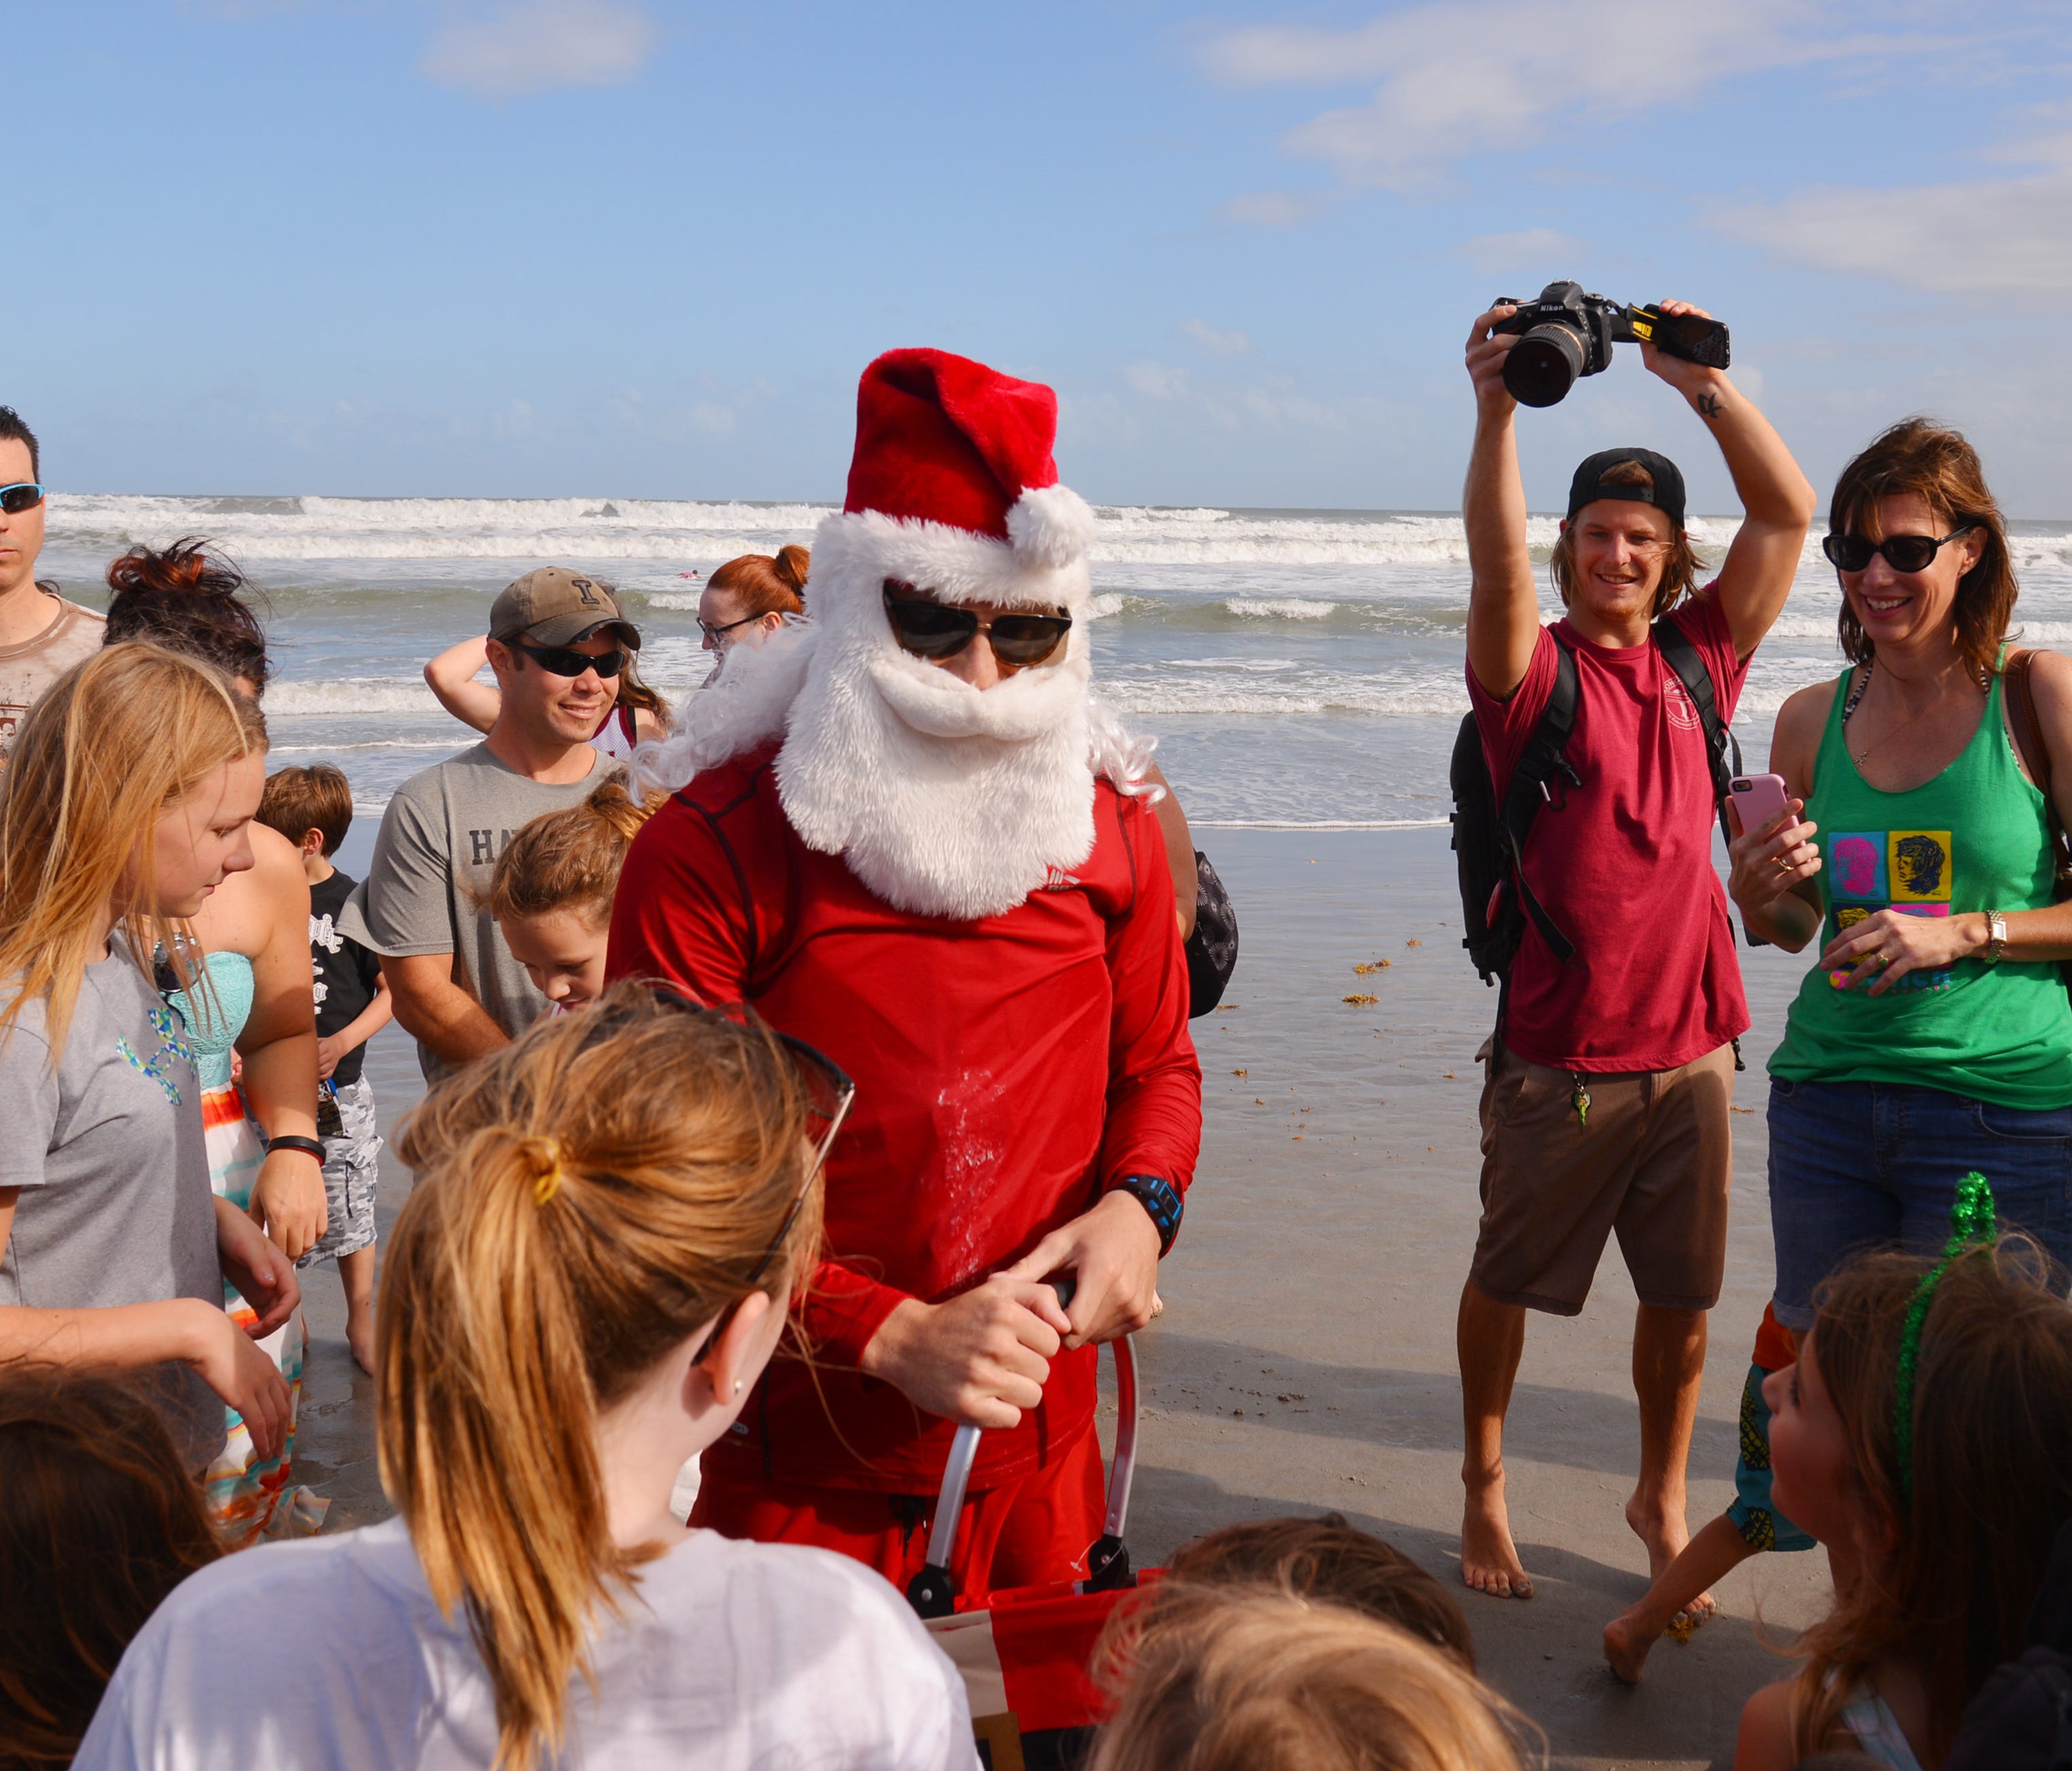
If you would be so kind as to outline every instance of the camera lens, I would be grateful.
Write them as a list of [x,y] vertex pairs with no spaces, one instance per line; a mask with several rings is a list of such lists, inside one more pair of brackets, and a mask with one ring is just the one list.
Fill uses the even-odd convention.
[[1584,342],[1571,328],[1556,323],[1536,326],[1521,336],[1506,359],[1502,378],[1507,388],[1522,405],[1538,408],[1550,406],[1564,399],[1583,371]]

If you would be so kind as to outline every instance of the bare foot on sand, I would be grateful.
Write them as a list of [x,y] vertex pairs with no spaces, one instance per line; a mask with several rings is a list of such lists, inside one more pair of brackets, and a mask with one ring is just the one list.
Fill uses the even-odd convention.
[[1630,1609],[1604,1626],[1602,1650],[1613,1672],[1625,1683],[1638,1684],[1648,1653],[1662,1633],[1642,1615],[1645,1604]]
[[1470,1485],[1465,1509],[1462,1540],[1462,1577],[1466,1586],[1493,1596],[1529,1599],[1533,1596],[1532,1583],[1523,1570],[1509,1528],[1503,1477],[1499,1475],[1486,1483]]
[[[1626,1504],[1626,1516],[1630,1527],[1647,1548],[1651,1587],[1676,1559],[1689,1542],[1689,1533],[1682,1507],[1657,1513],[1644,1508],[1637,1495]],[[1708,1620],[1716,1611],[1716,1602],[1708,1590],[1688,1602],[1678,1616],[1693,1628]],[[1607,1653],[1610,1658],[1610,1630],[1607,1627]],[[1641,1658],[1645,1658],[1646,1649],[1642,1648]]]

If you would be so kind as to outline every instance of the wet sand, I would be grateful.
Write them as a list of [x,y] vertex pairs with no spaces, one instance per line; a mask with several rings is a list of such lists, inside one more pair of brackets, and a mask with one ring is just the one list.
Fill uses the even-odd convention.
[[[1728,1765],[1741,1701],[1782,1666],[1757,1627],[1782,1642],[1824,1609],[1827,1573],[1821,1552],[1757,1557],[1716,1588],[1721,1612],[1685,1646],[1663,1642],[1638,1690],[1620,1685],[1600,1657],[1601,1626],[1645,1590],[1646,1555],[1622,1518],[1638,1459],[1638,1430],[1628,1374],[1634,1296],[1614,1244],[1581,1317],[1531,1317],[1507,1446],[1514,1530],[1537,1596],[1499,1601],[1457,1588],[1461,1425],[1452,1335],[1476,1223],[1478,1050],[1495,1009],[1464,955],[1446,832],[1200,832],[1238,906],[1242,954],[1225,1008],[1195,1026],[1207,1083],[1204,1151],[1184,1231],[1161,1282],[1168,1310],[1141,1343],[1146,1413],[1129,1536],[1139,1563],[1156,1563],[1188,1536],[1230,1520],[1334,1509],[1395,1543],[1459,1592],[1489,1678],[1546,1730],[1557,1765],[1576,1767]],[[1773,1270],[1766,1198],[1762,1060],[1778,1037],[1803,961],[1742,949],[1755,1025],[1737,1091],[1734,1221],[1691,1465],[1693,1530],[1731,1500],[1740,1389]],[[306,1274],[312,1339],[298,1438],[302,1478],[335,1499],[328,1530],[385,1515],[372,1456],[371,1383],[351,1366],[335,1276]],[[393,1028],[376,1041],[369,1063],[385,1128],[418,1091],[413,1048]],[[408,1190],[408,1174],[384,1152],[380,1217],[385,1229]],[[361,824],[340,859],[358,873],[372,834]]]

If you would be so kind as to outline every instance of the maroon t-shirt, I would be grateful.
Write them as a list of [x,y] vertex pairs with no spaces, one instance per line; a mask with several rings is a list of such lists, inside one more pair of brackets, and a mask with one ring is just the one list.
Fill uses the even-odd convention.
[[[1524,869],[1533,893],[1577,951],[1565,965],[1556,959],[1529,919],[1510,978],[1504,1043],[1527,1061],[1585,1073],[1668,1070],[1692,1062],[1746,1030],[1749,1023],[1723,885],[1711,858],[1716,810],[1704,736],[1696,708],[1655,644],[1611,650],[1585,639],[1565,620],[1540,633],[1524,678],[1507,701],[1494,699],[1467,670],[1470,698],[1498,797],[1545,706],[1556,676],[1556,632],[1575,655],[1580,709],[1564,753],[1584,783],[1538,814],[1525,849]],[[1746,672],[1710,586],[1668,615],[1693,641],[1710,671],[1720,716],[1731,721]]]

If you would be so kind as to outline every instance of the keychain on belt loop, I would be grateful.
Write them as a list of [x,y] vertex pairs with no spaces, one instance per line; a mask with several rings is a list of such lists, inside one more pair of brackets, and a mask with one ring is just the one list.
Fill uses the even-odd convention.
[[1577,1113],[1580,1127],[1586,1128],[1588,1112],[1591,1104],[1591,1098],[1584,1074],[1574,1070],[1572,1074],[1572,1085],[1571,1103]]

